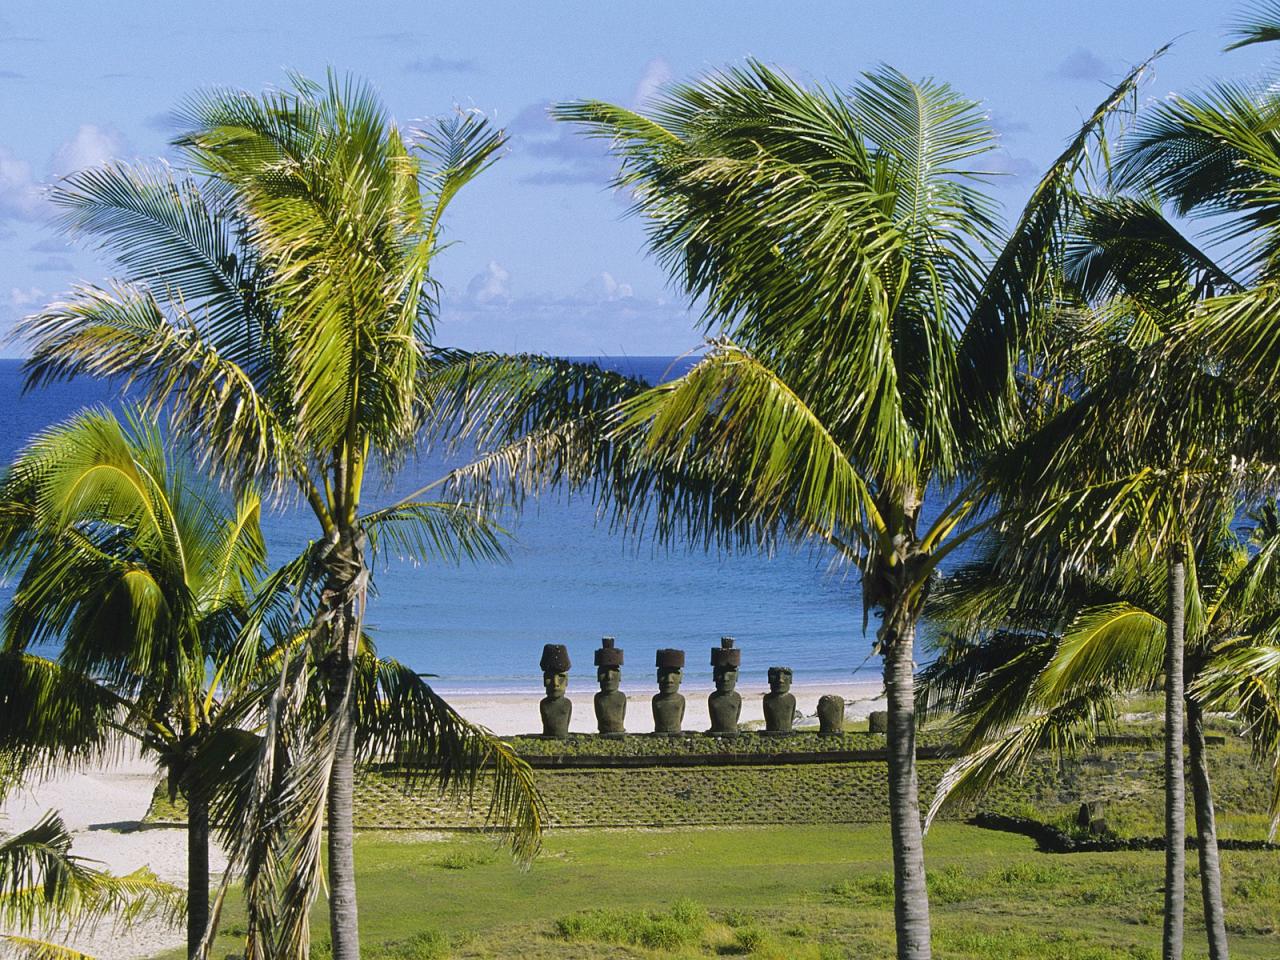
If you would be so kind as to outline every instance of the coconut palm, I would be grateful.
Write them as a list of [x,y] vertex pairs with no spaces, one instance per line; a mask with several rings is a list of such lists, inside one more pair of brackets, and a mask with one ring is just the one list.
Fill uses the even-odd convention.
[[96,868],[71,853],[72,838],[60,816],[50,812],[28,829],[0,839],[0,944],[12,955],[39,960],[89,960],[83,952],[45,940],[40,932],[65,928],[73,931],[109,918],[123,926],[145,917],[174,918],[180,913],[183,899],[176,887],[159,881],[146,867],[119,877]]
[[[1056,590],[1032,590],[993,561],[1001,552],[994,547],[987,557],[960,570],[937,595],[930,613],[945,629],[940,655],[923,673],[919,703],[925,715],[949,715],[948,725],[965,755],[945,774],[929,811],[930,820],[949,803],[974,799],[998,779],[1020,774],[1038,751],[1072,752],[1117,727],[1123,701],[1135,691],[1156,690],[1164,679],[1168,631],[1168,565],[1145,553],[1122,555],[1100,576],[1066,574]],[[1228,956],[1214,809],[1204,731],[1205,712],[1217,702],[1239,710],[1259,752],[1279,775],[1275,726],[1257,722],[1257,709],[1242,710],[1236,694],[1246,685],[1269,717],[1274,713],[1280,688],[1266,681],[1264,671],[1239,667],[1243,657],[1259,657],[1272,648],[1280,620],[1280,539],[1273,506],[1258,515],[1251,529],[1241,534],[1231,530],[1232,511],[1222,514],[1220,526],[1189,557],[1185,589],[1187,655],[1184,668],[1189,756],[1205,924],[1211,958]],[[1280,816],[1280,793],[1272,793],[1271,816]]]
[[[42,433],[17,457],[0,492],[8,508],[0,547],[7,567],[22,571],[4,618],[4,649],[0,664],[3,746],[22,768],[57,768],[115,748],[113,737],[126,736],[154,755],[174,794],[181,792],[188,807],[188,948],[197,949],[208,921],[209,802],[213,791],[251,756],[257,739],[250,730],[268,689],[262,676],[231,676],[225,669],[265,563],[265,547],[258,527],[259,499],[252,491],[241,495],[228,515],[215,511],[209,490],[200,491],[165,450],[157,429],[132,415],[127,428],[108,412],[91,410]],[[62,645],[55,660],[27,652],[48,642]]]
[[[292,87],[259,96],[219,89],[190,97],[179,113],[187,132],[178,141],[192,168],[182,176],[165,167],[113,166],[72,176],[52,193],[70,231],[100,243],[118,263],[119,279],[106,287],[84,286],[18,326],[32,349],[27,369],[31,384],[82,374],[120,378],[141,385],[149,411],[168,414],[174,434],[189,438],[204,463],[232,485],[255,482],[273,495],[305,502],[319,527],[314,549],[291,570],[317,593],[306,644],[320,654],[285,658],[258,760],[257,798],[240,812],[266,817],[268,792],[287,798],[294,816],[271,818],[298,827],[288,846],[297,877],[280,887],[293,954],[306,949],[308,907],[317,888],[321,827],[328,816],[328,882],[333,955],[344,960],[359,956],[353,855],[352,792],[357,742],[351,719],[357,653],[374,552],[420,558],[498,557],[497,531],[482,510],[464,503],[431,501],[418,495],[380,510],[366,503],[366,478],[394,467],[417,445],[437,398],[470,395],[457,384],[501,381],[506,398],[543,397],[549,410],[576,405],[599,372],[465,355],[433,346],[434,286],[429,269],[442,243],[442,218],[455,195],[494,160],[504,138],[475,113],[460,113],[406,134],[389,119],[370,86],[331,74],[323,85],[294,76]],[[440,766],[450,781],[469,782],[467,758],[492,754],[497,814],[516,826],[509,836],[522,856],[536,851],[540,821],[526,769],[507,752],[481,752]],[[288,734],[285,718],[309,723],[307,686],[313,682],[325,690],[326,714],[305,736]],[[507,404],[512,432],[540,418],[543,405]]]
[[[1065,263],[1074,298],[1060,305],[1058,338],[1066,348],[1052,352],[1038,373],[1043,423],[996,467],[992,477],[1007,484],[1001,562],[1026,585],[1050,595],[1064,576],[1099,575],[1118,553],[1136,550],[1166,563],[1165,660],[1166,871],[1164,944],[1166,956],[1181,956],[1185,850],[1183,647],[1187,567],[1195,546],[1216,531],[1222,514],[1273,477],[1277,451],[1264,426],[1270,408],[1263,398],[1197,355],[1169,353],[1176,331],[1208,298],[1241,285],[1164,217],[1158,205],[1146,200],[1117,197],[1083,202]],[[1225,956],[1225,934],[1220,926],[1216,950]]]
[[[982,191],[981,155],[994,147],[994,137],[979,107],[936,80],[917,83],[886,67],[867,75],[849,91],[808,89],[758,63],[667,90],[644,114],[594,100],[560,105],[553,113],[609,140],[622,165],[617,180],[649,222],[649,245],[680,287],[705,306],[704,327],[714,335],[708,352],[685,376],[627,401],[614,416],[614,441],[630,444],[629,470],[654,476],[652,486],[629,485],[619,513],[654,521],[660,535],[707,543],[770,545],[781,537],[827,544],[861,572],[863,604],[880,617],[876,648],[882,654],[889,713],[888,752],[898,957],[923,958],[931,952],[915,761],[913,654],[917,619],[937,565],[980,530],[975,467],[1018,429],[1017,369],[1034,318],[1051,298],[1053,267],[1078,175],[1106,119],[1133,92],[1140,68],[1104,100],[1041,181],[1010,235],[1001,234],[993,201]],[[955,496],[927,519],[925,496],[949,488]],[[692,476],[709,492],[697,497],[668,480]]]

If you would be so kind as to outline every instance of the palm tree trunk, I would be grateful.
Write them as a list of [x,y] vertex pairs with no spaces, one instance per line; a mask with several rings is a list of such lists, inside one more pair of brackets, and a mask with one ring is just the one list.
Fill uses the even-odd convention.
[[354,854],[354,785],[355,739],[351,715],[351,685],[361,630],[360,618],[368,573],[363,554],[363,536],[350,530],[341,537],[329,561],[329,573],[322,603],[331,611],[331,644],[325,668],[328,711],[334,725],[334,754],[327,794],[329,907],[332,960],[359,960],[360,954]]
[[1165,829],[1166,839],[1163,947],[1162,960],[1181,960],[1183,954],[1185,879],[1185,792],[1183,755],[1184,659],[1185,624],[1185,559],[1180,547],[1175,547],[1169,559],[1167,590],[1168,613],[1166,636],[1165,683]]
[[188,810],[187,823],[188,866],[187,873],[188,888],[187,947],[188,956],[192,958],[197,956],[208,925],[210,913],[209,882],[209,807],[207,792],[198,785],[188,790],[187,801]]
[[1198,858],[1205,923],[1210,960],[1228,960],[1228,948],[1221,885],[1221,871],[1216,832],[1216,822],[1206,754],[1202,710],[1194,700],[1188,700],[1186,704],[1191,777],[1198,844]]
[[349,717],[343,717],[336,733],[336,746],[327,800],[328,836],[329,903],[332,952],[333,960],[359,960],[360,954],[354,859],[354,833],[353,810],[354,782],[354,733]]
[[883,671],[887,700],[888,721],[886,738],[892,842],[894,865],[894,904],[897,956],[901,960],[931,960],[930,918],[924,863],[915,750],[914,681],[913,655],[915,618],[905,613],[885,614],[898,620],[888,623],[882,634]]

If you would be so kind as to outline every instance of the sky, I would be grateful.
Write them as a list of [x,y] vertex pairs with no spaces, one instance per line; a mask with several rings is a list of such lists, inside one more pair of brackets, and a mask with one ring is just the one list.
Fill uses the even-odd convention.
[[[1141,94],[1148,101],[1195,88],[1214,78],[1259,76],[1272,56],[1264,47],[1223,54],[1225,29],[1242,8],[1232,0],[1020,0],[827,0],[823,2],[556,2],[284,2],[280,0],[189,0],[163,5],[135,0],[90,4],[75,0],[3,0],[0,4],[0,332],[81,281],[101,282],[110,277],[110,263],[58,236],[42,191],[60,176],[92,164],[170,157],[171,111],[189,92],[212,85],[257,90],[286,83],[290,69],[318,78],[330,67],[370,79],[402,126],[460,108],[481,110],[510,133],[509,145],[499,162],[466,189],[449,212],[448,241],[433,268],[444,289],[437,341],[470,349],[526,350],[568,355],[672,355],[697,347],[702,337],[687,303],[645,251],[643,222],[627,216],[627,198],[608,186],[615,167],[602,146],[547,118],[548,103],[593,97],[637,107],[667,84],[758,57],[800,80],[847,87],[864,71],[885,62],[916,78],[937,77],[984,104],[1001,139],[988,164],[1001,174],[992,191],[1014,214],[1040,174],[1112,83],[1161,44],[1177,38]],[[21,356],[19,343],[0,343],[0,356]]]

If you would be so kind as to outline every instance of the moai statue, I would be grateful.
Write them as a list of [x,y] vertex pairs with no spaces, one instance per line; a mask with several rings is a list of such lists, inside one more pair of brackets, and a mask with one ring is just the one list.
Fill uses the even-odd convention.
[[721,637],[720,647],[712,648],[711,653],[715,691],[710,695],[708,702],[711,724],[710,734],[735,737],[738,733],[738,722],[741,710],[741,695],[735,691],[741,659],[741,650],[733,648],[734,639],[730,637]]
[[888,734],[888,711],[871,711],[868,716],[868,732],[875,734]]
[[616,646],[614,637],[603,637],[601,647],[595,651],[594,657],[600,689],[594,698],[594,707],[599,732],[604,735],[625,735],[625,715],[627,704],[626,695],[620,691],[621,668],[624,661],[624,651]]
[[656,661],[659,693],[652,698],[652,705],[655,733],[664,734],[680,734],[685,710],[685,698],[679,692],[685,660],[684,650],[665,648],[657,650]]
[[819,722],[819,734],[824,735],[830,735],[836,736],[844,734],[845,716],[845,702],[843,698],[833,695],[824,695],[818,700],[817,711]]
[[763,706],[766,733],[789,733],[793,731],[796,703],[795,697],[789,692],[792,681],[792,671],[789,667],[775,666],[768,669],[769,692],[764,695]]
[[547,696],[539,702],[544,737],[565,738],[568,734],[573,704],[566,696],[568,674],[571,664],[566,646],[559,644],[545,644],[540,662]]

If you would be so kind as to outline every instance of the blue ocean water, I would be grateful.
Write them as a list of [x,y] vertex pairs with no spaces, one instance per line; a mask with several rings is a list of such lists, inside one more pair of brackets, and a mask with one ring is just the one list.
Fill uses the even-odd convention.
[[[593,677],[592,654],[601,635],[614,635],[627,654],[626,670],[632,678],[650,677],[656,647],[679,647],[688,651],[687,677],[692,687],[710,684],[709,650],[722,635],[733,635],[743,649],[743,680],[763,684],[768,666],[781,663],[794,668],[797,682],[878,677],[878,660],[869,658],[875,623],[864,634],[857,574],[833,569],[827,553],[785,549],[771,558],[751,554],[720,556],[682,547],[657,551],[648,543],[627,542],[596,523],[591,503],[554,494],[527,505],[522,516],[504,517],[503,524],[513,535],[508,564],[465,565],[388,563],[379,567],[367,621],[381,651],[440,678],[434,682],[443,691],[534,690],[540,686],[539,656],[544,642],[567,643],[575,675],[588,688]],[[7,462],[32,434],[90,404],[116,404],[118,392],[103,382],[79,379],[23,394],[20,361],[0,361],[0,461]],[[296,554],[316,532],[314,518],[302,509],[274,509],[263,522],[273,558],[282,561]],[[441,475],[442,462],[424,457],[411,461],[392,481],[372,485],[366,499],[387,503]],[[671,357],[600,359],[602,365],[656,382],[673,367]]]

